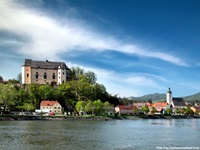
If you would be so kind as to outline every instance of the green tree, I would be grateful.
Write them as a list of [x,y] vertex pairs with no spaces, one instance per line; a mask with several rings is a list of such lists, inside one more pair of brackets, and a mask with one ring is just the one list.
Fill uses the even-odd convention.
[[89,102],[88,100],[85,106],[85,109],[86,113],[91,114],[93,113],[93,108],[94,110],[93,106],[94,108],[93,103],[90,99]]
[[79,101],[75,104],[77,105],[75,106],[77,111],[80,113],[78,114],[83,113],[84,114],[85,113],[85,109],[86,103],[85,101]]
[[134,115],[139,113],[139,109],[135,106],[133,106],[132,111],[132,112]]
[[152,107],[151,113],[156,113],[157,111],[155,107]]
[[165,114],[170,115],[172,114],[172,109],[170,108],[168,108],[165,110]]
[[4,83],[2,82],[4,81],[2,76],[0,76],[0,83]]
[[150,111],[149,110],[148,106],[142,106],[141,111],[145,114],[146,114]]
[[108,115],[108,112],[113,111],[114,111],[114,106],[107,101],[103,103],[103,109],[105,110],[105,114]]
[[97,79],[95,73],[90,71],[89,71],[85,73],[86,78],[88,83],[91,84],[95,84]]
[[101,115],[103,111],[103,102],[102,104],[101,100],[98,99],[98,100],[93,101],[94,111],[96,115]]
[[17,91],[12,84],[8,83],[10,84],[3,85],[5,84],[0,84],[0,104],[4,106],[4,110],[9,110],[15,105],[17,97]]
[[22,73],[19,73],[17,76],[17,80],[21,85],[22,81]]

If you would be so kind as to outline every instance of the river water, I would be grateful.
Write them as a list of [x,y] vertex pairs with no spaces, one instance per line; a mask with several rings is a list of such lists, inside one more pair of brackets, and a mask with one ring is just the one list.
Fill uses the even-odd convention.
[[130,150],[137,150],[170,149],[181,149],[185,148],[190,149],[200,149],[200,119],[173,119],[169,120],[161,119],[154,120],[148,119],[141,119],[137,120],[120,120],[98,121],[79,120],[69,121],[70,120],[62,121],[0,121],[0,150],[53,150],[51,149],[60,150]]

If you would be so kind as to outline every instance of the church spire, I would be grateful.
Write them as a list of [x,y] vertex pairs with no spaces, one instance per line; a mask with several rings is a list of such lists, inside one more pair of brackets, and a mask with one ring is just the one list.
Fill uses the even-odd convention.
[[169,86],[168,91],[166,95],[166,100],[168,105],[170,106],[172,103],[172,93],[170,88]]
[[170,88],[169,86],[167,94],[168,93],[172,93]]

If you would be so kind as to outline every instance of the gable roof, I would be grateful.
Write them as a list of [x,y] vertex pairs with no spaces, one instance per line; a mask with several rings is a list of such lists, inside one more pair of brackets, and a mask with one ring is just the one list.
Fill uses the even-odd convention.
[[57,101],[51,101],[47,100],[45,101],[41,101],[40,106],[54,106],[55,104],[59,104],[59,102]]
[[25,66],[31,66],[31,68],[35,68],[39,69],[37,68],[48,69],[58,69],[60,67],[62,69],[69,69],[64,62],[54,62],[46,60],[47,61],[38,61],[30,59],[25,59],[24,67]]
[[167,105],[167,103],[165,102],[156,102],[151,105],[154,107],[166,107]]
[[131,106],[122,105],[118,105],[115,107],[118,107],[120,109],[131,109],[135,106],[129,105]]
[[186,105],[183,98],[173,98],[173,101],[172,99],[174,106],[186,106]]

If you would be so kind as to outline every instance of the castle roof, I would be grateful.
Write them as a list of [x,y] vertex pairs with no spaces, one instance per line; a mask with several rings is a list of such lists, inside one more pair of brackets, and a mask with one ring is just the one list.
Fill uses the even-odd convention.
[[31,68],[33,68],[40,69],[38,68],[45,69],[56,69],[60,68],[62,69],[66,69],[70,70],[69,69],[64,62],[56,62],[45,60],[47,61],[37,61],[30,59],[25,59],[24,67],[25,66],[31,66]]

